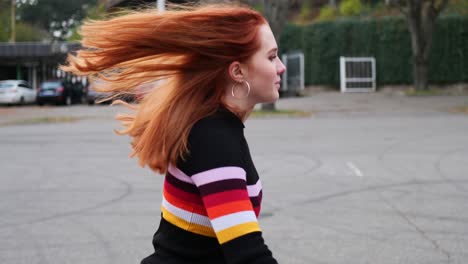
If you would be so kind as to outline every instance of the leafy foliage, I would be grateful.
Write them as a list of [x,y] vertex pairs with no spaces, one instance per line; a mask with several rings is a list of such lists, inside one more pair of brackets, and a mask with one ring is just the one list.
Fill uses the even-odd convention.
[[[103,3],[100,3],[94,6],[93,6],[87,10],[85,19],[97,20],[105,18],[107,14],[105,6]],[[76,25],[71,29],[71,35],[66,39],[69,41],[77,41],[81,40],[81,36],[80,36],[79,32],[81,25],[81,23],[80,23]]]
[[325,21],[334,20],[337,16],[338,15],[337,10],[333,7],[328,5],[321,8],[320,11],[318,18],[317,17],[316,21]]
[[39,1],[36,1],[31,4],[28,3],[19,5],[17,12],[21,21],[29,23],[40,28],[46,29],[54,39],[63,40],[70,34],[70,29],[77,25],[85,16],[89,8],[97,4],[97,0],[76,0],[72,1],[54,0],[43,0]]
[[[21,21],[16,21],[15,28],[16,36],[15,41],[21,42],[22,41],[40,41],[46,39],[48,36],[47,32],[39,27],[34,26],[29,23]],[[11,1],[7,0],[1,0],[0,3],[0,42],[6,42],[10,40],[11,36]]]
[[5,42],[9,40],[10,36],[10,11],[8,7],[7,2],[6,0],[0,0],[0,42]]
[[16,40],[17,42],[30,41],[41,41],[47,38],[48,37],[48,33],[46,31],[23,22],[20,22],[16,24]]
[[360,0],[345,0],[340,3],[339,8],[340,14],[341,14],[345,16],[352,16],[359,15],[361,12],[363,8],[363,6]]
[[[388,17],[376,20],[366,20],[352,19],[324,22],[303,26],[288,24],[280,40],[281,51],[286,52],[299,49],[303,50],[305,57],[305,80],[308,85],[315,84],[339,87],[339,56],[372,56],[376,58],[377,81],[379,85],[392,84],[412,84],[412,56],[410,35],[404,18]],[[432,83],[455,83],[468,81],[468,30],[468,16],[446,16],[437,21],[434,34],[439,37],[435,38],[430,58],[429,79]]]
[[446,9],[444,12],[445,14],[464,15],[468,15],[468,0],[451,0],[448,5]]
[[298,23],[302,24],[307,23],[308,20],[311,15],[312,11],[312,8],[309,2],[304,2],[306,3],[303,3],[300,9],[300,12],[297,18],[296,19],[296,23]]

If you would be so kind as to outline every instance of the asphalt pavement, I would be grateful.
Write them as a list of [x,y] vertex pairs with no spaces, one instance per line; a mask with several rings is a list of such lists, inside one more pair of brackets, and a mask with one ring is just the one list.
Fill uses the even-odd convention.
[[[280,263],[295,264],[323,263],[436,264],[468,264],[468,114],[453,112],[455,108],[468,105],[468,96],[442,96],[408,97],[395,93],[347,94],[322,92],[310,94],[306,97],[280,99],[277,108],[310,111],[310,117],[268,117],[251,119],[246,122],[245,133],[264,188],[264,200],[259,221],[267,243]],[[135,159],[130,159],[130,138],[114,135],[113,130],[121,127],[112,117],[117,113],[127,111],[121,107],[76,105],[69,107],[44,106],[0,107],[0,264],[139,263],[140,259],[152,253],[151,239],[160,218],[161,188],[163,178],[146,168],[140,168]]]

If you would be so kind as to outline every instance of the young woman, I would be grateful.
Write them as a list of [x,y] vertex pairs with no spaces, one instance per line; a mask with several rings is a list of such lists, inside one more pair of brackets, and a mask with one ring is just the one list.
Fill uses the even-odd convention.
[[[266,20],[257,12],[246,7],[219,5],[209,5],[160,13],[151,10],[130,14],[104,21],[95,21],[85,24],[82,29],[83,47],[75,56],[69,56],[68,63],[63,69],[79,75],[85,75],[104,80],[98,90],[122,94],[131,93],[142,99],[135,105],[125,104],[136,112],[132,115],[118,115],[126,129],[117,132],[132,137],[133,156],[137,156],[141,165],[165,175],[161,210],[162,216],[159,227],[153,238],[155,253],[142,260],[142,264],[173,263],[201,263],[205,264],[240,263],[277,263],[264,242],[257,218],[260,212],[262,193],[262,187],[243,134],[244,122],[257,103],[275,102],[279,98],[280,75],[286,70],[277,55],[278,48],[272,32]],[[140,87],[155,86],[143,91]]]

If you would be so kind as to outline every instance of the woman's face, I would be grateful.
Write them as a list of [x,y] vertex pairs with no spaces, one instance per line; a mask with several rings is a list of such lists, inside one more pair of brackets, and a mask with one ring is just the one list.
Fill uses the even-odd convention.
[[260,42],[260,49],[251,57],[247,63],[248,69],[248,73],[246,79],[249,83],[251,87],[251,91],[248,98],[255,104],[258,103],[267,103],[276,101],[279,97],[279,91],[281,80],[280,76],[286,69],[277,54],[278,52],[278,48],[273,34],[269,26],[267,24],[260,26],[258,34]]

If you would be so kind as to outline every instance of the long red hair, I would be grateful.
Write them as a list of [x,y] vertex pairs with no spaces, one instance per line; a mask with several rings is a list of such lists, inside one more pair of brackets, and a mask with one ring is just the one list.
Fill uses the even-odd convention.
[[259,27],[267,22],[261,14],[247,7],[228,5],[206,5],[169,11],[161,13],[151,9],[137,12],[101,21],[90,21],[84,24],[81,30],[83,48],[74,55],[69,55],[67,65],[62,66],[63,70],[79,75],[86,75],[103,81],[97,83],[95,90],[120,94],[139,94],[143,86],[152,88],[146,91],[143,99],[134,105],[122,103],[134,110],[134,114],[122,114],[117,116],[125,128],[116,133],[132,137],[132,156],[138,156],[140,166],[147,165],[156,172],[165,173],[169,164],[174,164],[188,153],[187,140],[191,127],[200,119],[214,112],[223,102],[224,89],[222,85],[226,83],[228,66],[234,61],[245,62],[261,47],[257,35]]

